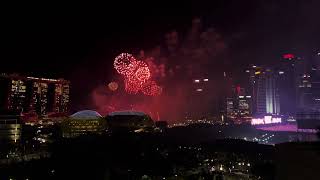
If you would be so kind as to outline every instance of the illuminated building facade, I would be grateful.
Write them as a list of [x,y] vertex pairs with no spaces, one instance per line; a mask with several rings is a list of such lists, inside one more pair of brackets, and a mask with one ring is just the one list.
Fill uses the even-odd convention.
[[34,110],[35,110],[38,115],[43,115],[47,114],[48,110],[48,84],[44,82],[33,82],[32,91],[31,101],[30,102],[29,109]]
[[23,111],[24,106],[26,102],[26,86],[25,81],[18,79],[12,79],[11,82],[11,87],[8,99],[8,108],[12,110],[21,111]]
[[68,112],[69,108],[69,105],[70,101],[69,96],[70,90],[69,83],[66,83],[62,84],[55,84],[54,91],[54,102],[53,106],[54,112],[60,112],[58,113],[64,112]]
[[241,121],[245,118],[247,118],[251,117],[252,113],[252,99],[251,95],[247,95],[249,94],[245,91],[245,89],[239,86],[235,86],[237,87],[232,87],[231,96],[230,94],[228,98],[227,96],[226,109],[226,114],[228,119],[234,121]]
[[10,75],[2,74],[0,77],[0,92],[1,90],[0,101],[1,109],[8,110],[12,110],[18,112],[26,113],[33,112],[40,116],[46,116],[49,112],[58,113],[67,113],[69,109],[69,104],[70,102],[69,97],[70,89],[69,91],[70,82],[62,79],[53,79],[30,77],[25,77],[17,75]]
[[80,119],[82,120],[76,119],[67,119],[63,121],[62,130],[63,133],[63,137],[76,137],[81,135],[90,134],[101,134],[105,131],[106,127],[105,124],[104,119],[100,118],[96,119],[84,119],[86,120]]
[[253,100],[252,101],[253,106],[252,110],[253,114],[258,115],[270,114],[279,115],[280,113],[280,96],[279,91],[278,80],[279,74],[275,71],[268,68],[264,68],[255,66],[251,66],[253,67],[246,72],[250,74],[249,81],[249,91],[251,95]]
[[94,111],[90,110],[85,110],[76,113],[72,115],[68,118],[63,121],[62,126],[62,131],[63,137],[65,137],[69,138],[87,134],[102,134],[106,129],[106,122],[104,118],[98,113]]
[[266,95],[266,113],[269,114],[274,114],[279,115],[280,113],[280,100],[278,91],[279,91],[277,86],[276,79],[276,75],[275,75],[272,73],[267,73],[265,78],[266,90],[265,89]]
[[148,115],[142,112],[130,111],[120,111],[118,112],[113,112],[107,115],[106,119],[108,126],[109,129],[114,132],[118,131],[139,132],[143,132],[152,131],[154,127],[154,123],[151,117]]
[[20,120],[20,115],[14,112],[10,112],[6,111],[8,112],[1,112],[0,115],[0,140],[3,141],[13,142],[17,142],[20,140],[21,136],[21,128],[22,126]]

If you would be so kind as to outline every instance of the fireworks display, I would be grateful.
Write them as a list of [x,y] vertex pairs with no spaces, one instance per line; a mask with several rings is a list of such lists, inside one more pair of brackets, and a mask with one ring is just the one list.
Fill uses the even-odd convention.
[[142,92],[146,95],[153,96],[157,96],[161,94],[162,93],[162,89],[161,87],[157,85],[155,81],[150,81],[146,83],[145,84],[143,88],[142,87]]
[[139,92],[141,92],[146,95],[151,96],[155,96],[160,95],[162,91],[161,87],[157,85],[155,81],[150,81],[151,75],[151,73],[147,63],[143,61],[139,61],[134,58],[131,54],[126,53],[122,53],[116,57],[114,61],[114,67],[118,73],[122,75],[124,77],[125,89],[127,93],[132,94],[136,94]]
[[[225,70],[224,68],[229,62],[227,41],[217,32],[213,29],[205,29],[197,19],[187,31],[191,33],[179,34],[176,31],[165,36],[165,41],[154,47],[150,47],[135,54],[127,53],[120,53],[116,55],[113,62],[115,75],[114,82],[118,83],[118,88],[110,81],[95,88],[91,96],[93,100],[87,103],[92,103],[93,109],[97,109],[99,113],[106,115],[108,112],[126,110],[141,111],[150,114],[153,119],[167,120],[172,122],[182,120],[188,117],[201,118],[213,113],[221,113],[215,109],[220,97],[225,89],[220,87],[220,83],[225,83],[225,78],[219,78]],[[101,66],[102,70],[106,72],[106,67]],[[195,78],[200,82],[194,83]],[[212,67],[219,67],[213,71]]]
[[119,74],[127,76],[132,74],[134,70],[135,68],[136,70],[136,61],[134,57],[130,54],[126,53],[122,53],[116,57],[114,61],[114,67],[117,71]]
[[135,79],[135,76],[134,76],[130,78],[125,78],[124,82],[125,84],[125,89],[127,93],[132,94],[137,94],[142,88],[143,82],[139,81],[136,77]]
[[110,82],[108,85],[109,90],[114,91],[116,91],[118,88],[118,83],[114,82]]

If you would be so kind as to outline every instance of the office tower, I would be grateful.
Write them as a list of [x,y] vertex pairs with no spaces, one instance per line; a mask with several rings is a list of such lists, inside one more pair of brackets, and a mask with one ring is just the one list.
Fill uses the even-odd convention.
[[280,113],[280,101],[277,84],[276,82],[277,78],[277,76],[278,75],[274,74],[267,69],[267,71],[265,74],[265,81],[266,103],[266,113],[269,114],[274,114],[279,115]]
[[231,95],[230,93],[226,100],[226,114],[228,119],[234,121],[241,123],[242,120],[251,116],[252,114],[252,102],[251,95],[248,95],[244,88],[243,88],[239,86],[233,86],[232,88]]
[[269,68],[258,67],[256,66],[252,66],[251,68],[246,71],[249,75],[249,91],[251,95],[252,99],[252,110],[253,114],[258,115],[263,115],[268,114],[279,115],[280,113],[280,99],[278,83],[279,74],[275,71]]
[[280,92],[281,102],[281,110],[282,114],[290,115],[294,115],[297,111],[299,106],[300,100],[299,93],[302,92],[300,87],[301,85],[301,77],[303,77],[305,73],[306,67],[306,60],[301,57],[298,57],[297,55],[290,53],[286,53],[288,54],[283,54],[282,57],[277,65],[276,69],[277,69],[279,74],[278,83]]

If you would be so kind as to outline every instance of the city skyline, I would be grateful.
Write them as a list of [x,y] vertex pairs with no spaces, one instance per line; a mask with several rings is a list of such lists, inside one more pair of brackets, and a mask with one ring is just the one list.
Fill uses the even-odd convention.
[[3,46],[0,58],[0,179],[14,180],[19,179],[93,179],[121,179],[144,180],[177,179],[248,180],[319,179],[320,119],[320,0],[211,0],[171,1],[155,0],[151,1],[71,2],[14,3],[3,6],[1,42]]
[[[248,64],[276,64],[283,54],[296,50],[301,51],[301,54],[307,54],[317,53],[319,47],[317,33],[320,27],[317,21],[317,0],[306,4],[301,1],[264,2],[260,1],[236,2],[224,3],[220,0],[200,3],[193,1],[184,4],[176,3],[158,2],[157,5],[133,3],[131,8],[125,8],[130,17],[122,14],[116,9],[121,6],[116,4],[108,6],[92,4],[79,6],[88,12],[83,14],[80,10],[57,8],[62,11],[49,11],[35,10],[33,14],[24,13],[26,10],[14,9],[15,14],[11,16],[13,24],[5,20],[6,36],[2,42],[6,48],[2,58],[7,60],[0,68],[0,72],[12,72],[26,74],[30,76],[38,76],[50,78],[56,78],[63,77],[71,81],[74,87],[73,106],[77,106],[77,110],[89,105],[89,101],[83,98],[100,84],[113,80],[114,72],[112,65],[113,58],[123,51],[138,55],[140,50],[148,52],[153,48],[166,42],[166,34],[176,30],[180,39],[185,37],[186,32],[192,25],[192,19],[197,18],[202,19],[204,30],[212,27],[221,34],[228,49],[227,56],[224,61],[228,63],[235,77],[242,71],[234,67],[244,67]],[[81,86],[83,81],[87,83],[86,87]],[[22,31],[20,26],[29,27]],[[34,14],[43,14],[38,17]],[[161,9],[166,9],[165,14]],[[31,6],[30,11],[35,9]],[[94,71],[86,68],[91,67]]]

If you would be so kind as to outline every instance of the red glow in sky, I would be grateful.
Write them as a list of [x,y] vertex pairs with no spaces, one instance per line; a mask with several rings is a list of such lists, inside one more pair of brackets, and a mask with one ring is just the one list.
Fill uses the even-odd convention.
[[292,54],[288,53],[289,54],[284,54],[283,57],[285,59],[289,59],[289,60],[294,58],[296,57]]
[[238,96],[240,93],[241,87],[238,85],[237,85],[236,89]]

